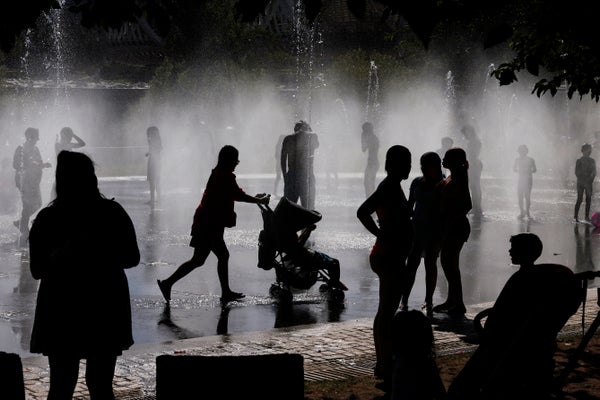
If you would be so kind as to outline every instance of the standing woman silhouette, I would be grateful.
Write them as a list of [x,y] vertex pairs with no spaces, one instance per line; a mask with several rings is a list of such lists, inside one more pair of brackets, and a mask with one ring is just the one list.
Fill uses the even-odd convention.
[[77,383],[80,359],[86,359],[86,382],[92,399],[114,399],[112,384],[117,357],[133,344],[130,302],[128,283],[124,270],[138,265],[140,257],[134,226],[126,211],[116,201],[106,199],[100,194],[92,160],[81,152],[61,151],[57,158],[56,181],[57,197],[50,205],[41,210],[35,219],[30,232],[30,267],[33,277],[40,280],[30,350],[48,356],[50,369],[50,383],[49,400],[71,399]]
[[450,171],[450,176],[443,181],[441,188],[440,210],[442,214],[442,233],[440,257],[440,262],[448,284],[448,296],[445,302],[434,307],[432,312],[438,312],[457,315],[463,315],[466,311],[463,299],[462,285],[459,264],[461,250],[470,235],[470,225],[467,216],[472,207],[468,175],[469,164],[467,160],[465,151],[461,148],[452,148],[446,152],[442,165]]
[[[376,237],[376,241],[371,250],[369,261],[372,269],[379,278],[379,303],[373,326],[373,334],[377,361],[375,369],[375,377],[383,380],[384,389],[391,390],[391,380],[393,368],[392,351],[393,346],[392,329],[392,321],[399,306],[403,290],[402,275],[406,267],[406,261],[413,242],[413,229],[410,217],[411,213],[408,202],[400,184],[402,180],[408,179],[411,168],[411,153],[405,146],[394,145],[386,152],[385,168],[387,175],[378,186],[374,193],[365,200],[357,211],[357,216],[366,229]],[[379,222],[377,224],[373,218],[375,212]]]

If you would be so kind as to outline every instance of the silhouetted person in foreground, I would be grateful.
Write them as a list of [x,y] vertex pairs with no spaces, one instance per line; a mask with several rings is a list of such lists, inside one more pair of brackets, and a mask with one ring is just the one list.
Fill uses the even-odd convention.
[[14,154],[13,161],[13,167],[15,170],[15,183],[21,194],[22,204],[22,209],[21,218],[12,223],[21,231],[22,239],[26,239],[29,233],[29,225],[30,217],[40,208],[42,203],[40,185],[42,177],[43,169],[51,167],[51,164],[43,162],[40,152],[36,144],[39,139],[39,130],[31,127],[26,129],[25,134],[26,142],[22,145],[18,146]]
[[443,160],[443,166],[450,170],[450,176],[440,183],[441,187],[440,200],[440,209],[442,217],[440,262],[448,284],[448,296],[444,303],[434,306],[433,311],[447,313],[453,315],[462,315],[467,311],[463,301],[462,285],[459,262],[461,249],[470,235],[470,226],[467,215],[471,208],[471,197],[469,191],[469,181],[468,174],[469,164],[464,150],[460,148],[454,148],[447,151]]
[[415,235],[413,246],[409,255],[407,263],[407,271],[404,283],[405,287],[402,300],[403,308],[408,309],[408,299],[414,284],[416,273],[423,257],[424,260],[426,288],[425,301],[423,305],[423,309],[429,317],[432,313],[433,305],[433,294],[435,290],[437,281],[437,261],[440,251],[442,232],[442,225],[440,209],[441,182],[443,181],[443,176],[440,157],[434,152],[426,152],[420,158],[422,176],[415,178],[411,184],[409,198],[409,205],[413,213],[412,219]]
[[585,193],[585,210],[584,221],[589,222],[590,220],[590,212],[593,190],[593,182],[597,174],[596,163],[594,159],[590,157],[592,150],[592,146],[586,143],[581,148],[582,157],[581,157],[576,161],[575,172],[577,180],[576,186],[577,188],[577,198],[574,210],[574,217],[575,221],[579,221],[579,210]]
[[226,145],[220,149],[217,166],[212,170],[200,203],[195,212],[191,232],[190,246],[195,249],[192,258],[180,265],[176,271],[166,279],[156,281],[166,301],[170,302],[172,286],[195,269],[203,265],[212,251],[218,259],[217,271],[221,289],[221,301],[225,303],[243,298],[243,294],[231,290],[229,283],[228,265],[229,253],[224,240],[224,229],[234,227],[236,223],[236,214],[234,210],[234,201],[240,202],[268,204],[270,198],[265,193],[254,196],[247,195],[238,185],[234,171],[239,163],[239,152],[234,146]]
[[461,130],[467,142],[466,145],[466,149],[467,159],[469,163],[469,187],[472,199],[472,212],[474,217],[478,218],[482,216],[482,200],[481,179],[483,164],[480,158],[481,148],[482,144],[473,126],[466,124]]
[[530,233],[523,233],[511,237],[510,255],[512,264],[520,265],[520,269],[509,278],[489,312],[480,336],[481,344],[449,387],[449,398],[453,400],[490,399],[549,400],[551,395],[557,335],[567,321],[578,309],[581,299],[581,282],[568,267],[556,264],[533,264],[542,252],[542,243],[537,235]]
[[533,180],[533,173],[537,172],[536,164],[534,159],[528,156],[528,149],[526,145],[520,145],[518,148],[519,157],[515,161],[513,169],[518,175],[518,187],[517,192],[520,211],[519,218],[531,218],[530,211],[531,195]]
[[92,400],[114,399],[112,383],[117,357],[133,344],[129,290],[125,269],[138,265],[140,257],[133,223],[126,212],[117,202],[104,198],[99,192],[93,162],[84,154],[63,150],[58,156],[56,175],[57,197],[51,204],[40,211],[33,223],[30,235],[30,267],[33,277],[40,280],[30,351],[48,356],[50,371],[50,383],[49,400],[71,399],[77,382],[80,359],[86,359],[86,382]]
[[[387,391],[391,390],[391,379],[393,367],[392,358],[392,345],[394,340],[392,336],[392,320],[400,304],[403,288],[402,275],[406,266],[406,260],[413,242],[413,228],[410,218],[411,212],[410,207],[400,184],[404,180],[408,178],[411,168],[411,153],[405,146],[394,145],[386,152],[385,168],[387,175],[378,186],[375,192],[364,201],[357,211],[357,217],[368,231],[376,237],[376,241],[370,252],[370,262],[371,268],[377,275],[379,279],[379,300],[377,312],[374,319],[373,332],[376,355],[375,377],[383,380],[382,385],[383,389]],[[375,212],[377,216],[378,224],[372,217]]]
[[441,400],[446,398],[446,390],[435,361],[434,338],[431,322],[424,314],[416,310],[395,313],[393,323],[393,330],[394,344],[393,348],[394,368],[392,383],[391,400]]
[[147,180],[149,185],[150,197],[148,204],[153,205],[160,200],[161,188],[161,166],[162,162],[161,158],[162,146],[162,142],[159,129],[155,126],[147,128],[148,151],[145,156],[148,157],[147,166]]
[[310,210],[314,209],[315,201],[315,190],[314,159],[315,151],[319,146],[318,136],[312,132],[310,125],[304,121],[298,121],[294,127],[294,134],[288,135],[283,139],[280,160],[282,173],[284,178],[284,196],[289,200],[296,203],[300,200],[302,206]]
[[379,140],[374,132],[372,123],[366,121],[362,126],[361,142],[362,148],[362,153],[367,152],[367,162],[364,174],[364,185],[366,197],[369,197],[375,190],[376,175],[379,168],[379,160],[378,156],[379,148]]

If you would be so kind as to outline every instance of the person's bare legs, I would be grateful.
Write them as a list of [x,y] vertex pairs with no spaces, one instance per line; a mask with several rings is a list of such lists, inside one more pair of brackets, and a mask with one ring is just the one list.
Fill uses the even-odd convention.
[[178,281],[187,275],[195,269],[203,265],[211,251],[211,246],[207,243],[202,246],[194,248],[194,253],[191,259],[181,264],[175,272],[165,280],[157,280],[158,285],[166,301],[170,301],[171,297],[171,290],[173,285]]

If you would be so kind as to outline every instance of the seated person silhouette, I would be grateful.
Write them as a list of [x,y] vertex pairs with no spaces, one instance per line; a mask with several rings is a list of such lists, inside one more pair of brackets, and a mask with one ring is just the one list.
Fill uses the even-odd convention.
[[295,232],[288,229],[279,229],[281,248],[288,258],[292,260],[296,264],[311,270],[317,270],[322,269],[326,270],[329,275],[329,286],[334,289],[349,290],[340,280],[340,266],[339,261],[325,254],[306,247],[306,243],[312,231],[316,230],[316,225],[312,224],[301,231],[299,235]]
[[567,321],[578,309],[582,296],[580,281],[568,267],[556,264],[534,264],[542,252],[543,245],[538,236],[532,233],[522,233],[511,237],[509,253],[513,264],[520,265],[520,269],[510,277],[501,291],[493,307],[479,314],[475,320],[487,314],[487,319],[480,333],[480,345],[450,386],[448,391],[449,399],[469,400],[474,399],[526,399],[530,400],[549,399],[552,393],[554,365],[553,357],[555,352],[557,335]]
[[[446,390],[440,375],[435,359],[434,336],[432,326],[428,317],[418,310],[398,311],[394,317],[392,326],[394,339],[393,352],[394,366],[391,384],[391,400],[404,400],[408,399],[421,400],[441,400],[446,398]],[[383,385],[383,390],[390,390]]]

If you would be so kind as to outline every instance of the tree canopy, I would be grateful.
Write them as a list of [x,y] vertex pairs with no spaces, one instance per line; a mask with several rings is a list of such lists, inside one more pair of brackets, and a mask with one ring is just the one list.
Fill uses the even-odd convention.
[[[437,28],[444,23],[462,24],[481,31],[481,48],[490,48],[502,43],[508,44],[514,53],[513,57],[498,65],[492,73],[502,86],[517,81],[519,73],[525,72],[539,78],[533,87],[533,93],[540,96],[548,92],[554,96],[560,88],[567,88],[568,95],[591,96],[595,101],[600,101],[600,37],[595,30],[597,22],[592,3],[585,0],[508,0],[504,1],[478,0],[346,0],[349,9],[359,19],[364,17],[368,3],[376,3],[383,6],[382,20],[397,16],[410,27],[426,49],[429,45]],[[128,21],[137,21],[141,18],[160,34],[172,32],[177,21],[196,14],[186,12],[186,7],[201,8],[208,1],[176,0],[63,0],[63,6],[80,15],[82,25],[89,27],[117,27]],[[19,34],[26,29],[33,26],[41,13],[60,6],[57,0],[30,0],[13,3],[10,12],[3,12],[0,18],[0,49],[6,53],[13,47]],[[236,16],[239,20],[251,22],[256,20],[273,0],[236,0],[231,2]],[[307,21],[316,21],[325,0],[302,0]],[[178,32],[190,39],[198,39],[202,34],[202,20],[198,23],[187,23],[187,28],[197,26],[188,32]]]

